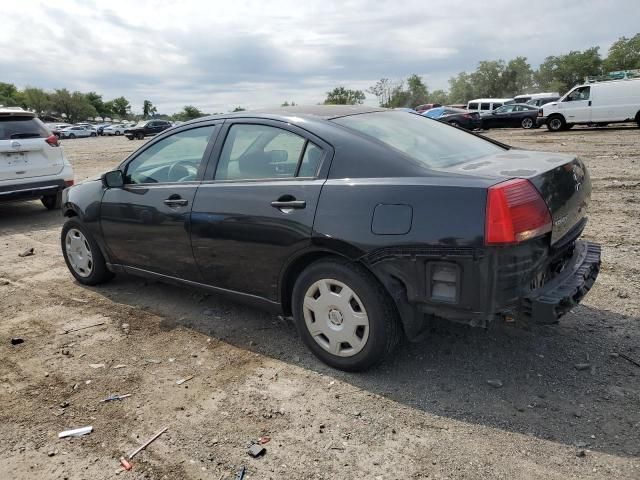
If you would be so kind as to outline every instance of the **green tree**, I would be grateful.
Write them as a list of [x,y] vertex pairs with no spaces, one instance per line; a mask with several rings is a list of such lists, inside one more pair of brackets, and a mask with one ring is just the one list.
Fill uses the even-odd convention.
[[8,107],[15,106],[19,106],[23,103],[23,99],[21,94],[18,90],[13,84],[0,82],[0,105]]
[[33,111],[39,116],[49,113],[51,110],[52,104],[50,95],[41,88],[31,87],[26,87],[23,91],[24,107]]
[[449,79],[449,103],[466,103],[477,96],[475,91],[475,87],[473,83],[471,74],[469,74],[463,71],[456,76]]
[[429,94],[429,102],[427,103],[437,103],[443,105],[449,103],[449,97],[446,91],[445,91],[441,89],[437,89],[439,90],[435,90]]
[[64,114],[69,122],[74,123],[97,115],[96,109],[87,98],[86,95],[78,91],[71,93],[66,89],[58,89],[51,95],[52,109],[61,114]]
[[131,106],[129,102],[125,97],[121,96],[121,97],[116,98],[111,101],[112,108],[111,109],[113,113],[123,119],[127,118],[131,112]]
[[637,34],[631,38],[621,37],[613,43],[608,52],[607,58],[605,59],[603,65],[606,72],[612,71],[636,69],[640,69],[640,33]]
[[391,81],[387,78],[382,78],[367,90],[368,93],[375,95],[378,99],[380,106],[384,107],[388,105],[390,101],[393,88]]
[[512,97],[519,94],[527,93],[533,86],[533,71],[526,57],[516,57],[507,63],[501,76],[502,90],[501,95]]
[[185,121],[201,117],[207,115],[201,111],[197,107],[190,105],[188,105],[183,108],[183,110],[174,115],[175,118],[182,121]]
[[558,91],[562,94],[577,84],[583,82],[586,76],[597,75],[602,72],[602,60],[599,53],[599,47],[593,47],[583,51],[572,51],[565,55],[553,56],[548,56],[540,66],[534,76],[539,88],[543,90]]
[[92,91],[86,94],[85,95],[88,101],[92,104],[96,111],[98,116],[102,117],[103,119],[108,116],[111,115],[111,111],[106,108],[105,103],[102,98],[102,95],[97,94],[97,93]]
[[471,80],[474,85],[475,94],[479,97],[502,97],[504,93],[503,88],[502,75],[505,69],[505,64],[503,60],[495,61],[481,61],[475,72],[471,74]]
[[157,108],[153,105],[151,101],[147,100],[144,100],[143,105],[143,118],[148,118],[156,113],[157,113]]
[[[416,74],[412,74],[404,81],[400,82],[392,88],[388,101],[380,105],[389,108],[398,108],[400,107],[413,108],[421,104],[429,103],[429,94],[428,89],[422,78]],[[377,84],[372,88],[376,88]]]
[[352,90],[341,86],[335,88],[331,91],[327,92],[327,96],[324,102],[327,105],[331,104],[336,105],[349,105],[362,104],[365,98],[365,94],[360,90]]

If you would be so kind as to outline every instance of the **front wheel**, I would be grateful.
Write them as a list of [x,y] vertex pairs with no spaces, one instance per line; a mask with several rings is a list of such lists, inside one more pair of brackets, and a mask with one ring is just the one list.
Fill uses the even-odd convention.
[[140,132],[137,135],[137,139],[140,140],[144,140],[144,133]]
[[70,140],[71,139],[75,139],[76,137],[76,135],[72,133],[69,135]]
[[68,268],[78,282],[85,285],[95,285],[106,282],[115,275],[107,269],[106,262],[95,240],[84,224],[74,217],[72,217],[64,224],[61,234],[61,245],[64,258]]
[[115,131],[115,136],[119,136],[122,134],[118,131]]
[[393,351],[399,342],[401,331],[396,308],[390,296],[371,274],[361,266],[342,260],[334,259],[315,262],[305,269],[296,281],[293,292],[292,308],[296,325],[305,344],[323,362],[335,368],[347,371],[360,371],[365,370],[380,362]]
[[89,135],[92,137],[96,137],[98,135],[94,132],[93,132]]
[[548,120],[547,123],[548,130],[555,132],[563,130],[566,128],[566,124],[565,120],[561,117],[559,116],[555,116]]
[[530,129],[534,127],[534,120],[530,117],[526,117],[522,119],[521,124],[522,128],[525,129]]

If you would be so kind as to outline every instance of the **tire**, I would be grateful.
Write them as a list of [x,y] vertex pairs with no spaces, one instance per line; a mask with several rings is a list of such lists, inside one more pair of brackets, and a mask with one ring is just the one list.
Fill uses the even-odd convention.
[[534,128],[535,125],[535,121],[530,117],[526,117],[522,119],[521,124],[522,128],[525,129],[530,129]]
[[596,123],[596,125],[594,126],[601,128],[606,127],[610,124],[606,123]]
[[97,136],[96,133],[97,132],[92,132],[90,135],[90,137],[95,137]]
[[461,126],[462,125],[458,122],[456,121],[453,121],[449,122],[449,124],[450,125],[454,127],[460,128]]
[[563,117],[559,116],[555,116],[547,120],[547,127],[549,131],[556,132],[561,131],[565,129],[567,125]]
[[635,120],[637,124],[638,128],[640,128],[640,110],[636,115]]
[[139,140],[144,140],[144,133],[140,132],[138,134],[137,132],[136,138]]
[[127,137],[130,141],[134,140],[134,136],[130,135],[127,135]]
[[75,139],[76,137],[76,135],[72,133],[69,135],[70,140],[71,139]]
[[[294,287],[292,297],[292,309],[297,329],[303,341],[313,354],[326,364],[334,368],[347,371],[363,371],[380,362],[392,352],[400,342],[401,330],[398,315],[393,301],[387,292],[368,271],[361,266],[341,259],[319,260],[308,266],[299,276]],[[332,297],[326,300],[322,299],[328,295]],[[352,329],[344,328],[351,325]],[[313,304],[317,310],[312,310]],[[317,325],[315,332],[313,325]],[[309,302],[321,302],[315,304]],[[357,322],[363,322],[360,326]]]
[[49,210],[53,210],[60,209],[61,207],[62,196],[62,192],[58,192],[57,194],[43,196],[41,200],[42,204]]
[[120,132],[116,130],[115,132],[115,136],[119,136],[122,134]]
[[82,222],[77,219],[77,217],[72,217],[66,221],[62,229],[61,236],[61,245],[64,258],[68,268],[71,273],[78,282],[84,285],[97,285],[108,281],[115,275],[107,269],[105,260],[100,249],[92,236]]

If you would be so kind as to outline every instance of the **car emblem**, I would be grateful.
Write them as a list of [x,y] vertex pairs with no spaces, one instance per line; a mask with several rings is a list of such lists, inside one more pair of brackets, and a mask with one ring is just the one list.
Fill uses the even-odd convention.
[[21,143],[15,140],[13,140],[10,145],[11,145],[12,148],[17,149],[21,147]]

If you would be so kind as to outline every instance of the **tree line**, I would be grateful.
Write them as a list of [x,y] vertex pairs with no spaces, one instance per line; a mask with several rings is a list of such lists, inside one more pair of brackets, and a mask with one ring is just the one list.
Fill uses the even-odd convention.
[[[380,106],[389,108],[412,107],[429,103],[452,104],[464,104],[471,99],[487,97],[494,98],[512,97],[520,93],[554,92],[564,93],[575,85],[584,81],[585,77],[601,75],[607,72],[640,69],[640,32],[631,38],[621,37],[609,48],[607,56],[603,59],[597,46],[581,51],[571,51],[566,54],[546,57],[537,70],[532,69],[526,57],[519,56],[506,62],[502,60],[491,60],[480,61],[475,71],[471,72],[464,71],[449,79],[449,91],[441,89],[430,91],[422,78],[414,73],[405,80],[395,81],[383,77],[366,91],[378,98]],[[360,90],[351,90],[341,86],[327,93],[325,104],[362,104],[365,98],[365,92]]]

